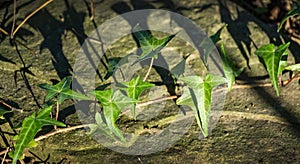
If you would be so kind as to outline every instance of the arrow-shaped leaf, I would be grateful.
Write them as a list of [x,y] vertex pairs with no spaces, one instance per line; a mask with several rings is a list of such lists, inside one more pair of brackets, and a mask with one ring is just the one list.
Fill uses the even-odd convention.
[[108,70],[104,78],[106,80],[111,76],[112,76],[115,71],[118,67],[118,65],[119,61],[123,58],[119,57],[112,57],[114,58],[109,58],[108,61]]
[[214,44],[215,44],[222,39],[220,38],[222,30],[228,25],[226,24],[224,25],[214,34],[210,36],[210,38]]
[[284,68],[286,64],[285,65],[286,61],[287,50],[290,44],[290,43],[280,45],[275,51],[275,47],[274,44],[270,44],[263,46],[256,50],[255,54],[259,56],[266,68],[270,77],[270,79],[275,90],[277,95],[279,96],[280,94],[278,83],[278,77],[281,75]]
[[43,84],[39,84],[38,86],[46,90],[47,90],[48,93],[45,98],[45,101],[48,101],[56,96],[60,93],[64,91],[65,90],[69,89],[71,82],[71,77],[67,77],[65,78],[61,81],[55,85]]
[[174,78],[175,79],[179,78],[180,75],[184,75],[183,74],[185,70],[186,59],[191,55],[189,54],[185,56],[184,56],[180,62],[178,64],[171,68],[170,72]]
[[226,83],[226,79],[222,77],[207,74],[205,79],[204,81],[198,76],[191,76],[178,78],[183,81],[188,86],[183,87],[183,95],[179,98],[177,99],[176,103],[179,105],[186,105],[192,108],[192,109],[195,113],[195,115],[198,125],[200,128],[202,132],[205,137],[208,136],[208,130],[209,118],[211,107],[212,91],[213,87]]
[[121,131],[118,127],[116,123],[116,122],[123,108],[131,104],[135,104],[137,102],[122,94],[119,90],[115,92],[112,91],[114,90],[97,91],[99,90],[90,93],[94,95],[101,104],[103,108],[103,111],[107,126],[121,141],[126,142],[126,141]]
[[87,100],[91,100],[86,96],[84,95],[74,91],[70,89],[66,89],[68,90],[65,90],[58,95],[57,98],[59,104],[61,104],[64,100],[69,99]]
[[70,89],[70,86],[72,79],[71,77],[65,77],[64,79],[55,85],[43,84],[39,84],[38,86],[46,90],[47,90],[48,94],[46,95],[45,100],[47,102],[53,98],[56,97],[59,104],[61,104],[64,100],[73,98],[75,99],[88,100],[90,99],[86,96],[82,94],[76,92]]
[[220,38],[222,30],[228,25],[226,24],[222,26],[216,33],[212,35],[208,38],[209,37],[204,38],[204,40],[200,43],[199,47],[203,49],[204,51],[204,62],[206,66],[207,64],[207,62],[209,54],[212,52],[215,47],[215,44],[222,39]]
[[22,127],[20,132],[17,138],[15,146],[14,145],[15,150],[9,154],[12,159],[13,157],[13,163],[15,164],[20,157],[22,156],[24,149],[29,147],[38,131],[44,126],[46,125],[50,125],[65,126],[65,124],[61,122],[54,120],[49,116],[52,109],[52,105],[48,107],[41,110],[36,114],[37,113],[34,113],[30,116],[25,118],[22,123]]
[[[133,100],[138,101],[140,94],[145,90],[150,88],[154,86],[154,84],[147,82],[143,82],[140,78],[140,76],[139,75],[136,79],[134,78],[131,79],[131,81],[122,83],[127,87],[125,89],[128,96],[129,97]],[[131,111],[134,119],[136,119],[136,115],[135,113],[136,107],[135,103],[134,106]]]
[[227,80],[228,88],[228,89],[230,92],[235,81],[235,77],[237,77],[243,70],[243,68],[237,69],[232,61],[227,55],[224,44],[223,42],[221,45],[221,50],[220,55],[222,59],[222,65],[225,76]]
[[137,40],[139,44],[141,49],[142,49],[142,53],[138,58],[132,65],[136,64],[138,62],[151,58],[157,58],[158,53],[174,38],[176,34],[172,35],[169,36],[162,39],[158,39],[153,36],[149,30],[145,30],[143,29],[138,25],[136,25],[133,30],[134,31],[136,31],[133,34],[134,36]]
[[117,137],[116,139],[115,137],[108,127],[104,120],[103,121],[102,115],[98,112],[96,112],[95,116],[96,124],[90,124],[89,126],[90,130],[89,134],[91,135],[95,135],[94,134],[99,132],[99,133],[103,134],[116,141],[118,141]]

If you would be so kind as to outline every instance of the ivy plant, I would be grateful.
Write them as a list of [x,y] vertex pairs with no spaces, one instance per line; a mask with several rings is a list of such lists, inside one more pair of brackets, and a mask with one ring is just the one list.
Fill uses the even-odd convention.
[[50,125],[65,126],[65,124],[61,122],[55,120],[50,117],[50,113],[52,109],[52,106],[49,106],[49,107],[42,109],[38,112],[31,115],[23,120],[21,129],[18,135],[13,138],[17,141],[16,142],[14,146],[14,151],[9,152],[9,156],[13,159],[13,164],[17,164],[17,160],[22,159],[22,157],[24,149],[32,147],[36,144],[34,138],[37,133],[43,126]]
[[[102,112],[96,112],[95,116],[96,124],[90,124],[91,134],[93,134],[98,131],[110,138],[114,140],[120,140],[124,143],[126,141],[116,122],[120,114],[124,107],[130,106],[131,112],[134,119],[136,119],[136,103],[140,102],[139,97],[143,91],[154,86],[154,84],[147,82],[148,72],[143,80],[138,76],[127,82],[121,82],[118,89],[125,91],[125,93],[118,91],[113,91],[112,89],[104,90],[97,90],[90,93],[99,101],[102,107]],[[183,88],[183,94],[177,99],[176,104],[189,106],[194,111],[197,122],[205,138],[208,134],[208,129],[212,95],[212,89],[216,86],[226,83],[228,83],[229,88],[231,88],[234,80],[234,77],[242,71],[235,69],[234,64],[231,62],[226,54],[224,46],[222,47],[223,53],[222,57],[223,61],[223,68],[226,69],[226,78],[207,73],[203,80],[201,76],[181,76],[183,72],[178,70],[177,66],[171,69],[170,73],[173,75],[174,81],[179,80],[185,84]],[[142,53],[133,64],[148,59],[154,60],[160,52],[175,36],[175,34],[166,37],[162,39],[158,39],[153,36],[150,31],[144,30],[139,26],[134,27],[134,35],[142,49]],[[110,75],[114,74],[112,70],[117,69],[117,65],[120,58],[115,59],[110,61]],[[211,37],[215,43],[219,41],[221,32],[226,25],[222,27],[213,35]],[[182,60],[178,65],[182,68],[186,60]],[[150,62],[148,73],[152,66]]]
[[[140,78],[140,76],[136,77],[138,78],[133,78],[132,80],[128,82],[124,82],[125,88],[121,88],[124,89],[126,92],[128,97],[129,97],[137,102],[138,102],[139,98],[139,97],[143,91],[150,88],[154,86],[154,84],[147,82],[142,81]],[[136,104],[134,104],[134,105],[131,112],[134,119],[136,119]]]
[[84,100],[88,100],[90,99],[86,96],[82,94],[76,92],[71,89],[70,88],[72,77],[68,76],[69,77],[66,77],[61,81],[55,85],[43,84],[37,85],[40,87],[44,89],[48,92],[45,98],[46,103],[47,102],[54,98],[58,99],[57,100],[57,103],[60,104],[67,99],[73,99],[71,98]]
[[[36,145],[34,138],[37,133],[42,127],[47,125],[62,126],[64,127],[66,125],[64,123],[57,121],[58,115],[59,106],[64,100],[74,98],[84,100],[90,100],[86,95],[81,94],[74,91],[70,88],[71,81],[71,77],[67,77],[55,85],[42,84],[38,85],[42,88],[47,90],[48,92],[45,98],[45,108],[41,109],[37,112],[35,112],[31,115],[23,120],[21,129],[18,135],[13,138],[17,141],[14,146],[14,151],[9,152],[9,156],[13,159],[13,163],[17,163],[17,160],[22,159],[23,151],[27,148],[32,147]],[[51,100],[56,98],[57,112],[55,121],[50,116],[52,109],[52,104]],[[0,108],[1,116],[6,113],[11,112]],[[49,104],[50,101],[50,106]]]
[[186,105],[192,108],[193,112],[194,111],[197,122],[204,136],[207,137],[208,135],[208,129],[210,112],[212,95],[212,91],[213,87],[220,85],[225,83],[227,81],[223,77],[207,74],[204,81],[200,76],[190,76],[178,78],[182,81],[187,85],[183,88],[183,95],[177,99],[176,103],[178,104],[176,105]]
[[166,37],[162,39],[158,39],[153,36],[149,30],[145,30],[143,29],[138,25],[136,25],[133,30],[134,32],[133,34],[134,36],[138,41],[140,47],[142,51],[142,53],[138,58],[137,60],[133,62],[133,65],[139,62],[150,58],[153,59],[157,59],[158,55],[159,52],[177,35],[175,34],[171,35]]
[[280,94],[278,82],[278,78],[282,75],[282,72],[287,65],[287,58],[288,52],[287,50],[290,44],[290,43],[280,45],[276,50],[274,44],[268,44],[261,47],[255,51],[255,53],[261,60],[267,70],[272,84],[276,92],[277,96],[281,95]]
[[59,105],[63,103],[62,102],[68,99],[75,99],[84,100],[88,100],[90,99],[86,96],[77,92],[73,91],[70,87],[72,79],[70,76],[63,78],[59,83],[58,83],[54,85],[44,84],[39,84],[38,86],[44,89],[48,92],[45,98],[45,102],[49,104],[50,103],[51,105],[51,99],[52,101],[55,97],[56,103],[56,120],[58,119],[59,109]]
[[[149,70],[143,79],[139,76],[132,78],[128,81],[118,83],[116,90],[111,87],[98,87],[98,89],[89,92],[90,95],[96,98],[101,107],[101,111],[95,111],[95,123],[88,125],[90,129],[90,134],[93,135],[98,132],[116,141],[126,142],[126,138],[118,127],[117,122],[122,111],[129,108],[134,119],[136,119],[136,109],[137,103],[141,103],[140,96],[146,90],[156,85],[146,81],[153,63],[161,51],[177,34],[173,34],[162,39],[155,38],[150,31],[142,29],[138,24],[134,29],[134,34],[143,53],[134,61],[132,65],[147,59],[151,59]],[[227,83],[229,91],[231,89],[236,77],[242,70],[234,67],[234,63],[230,60],[226,53],[223,43],[221,46],[221,57],[226,78],[207,73],[205,77],[197,76],[183,76],[183,72],[176,66],[170,70],[170,74],[172,74],[175,82],[179,81],[183,82],[182,95],[176,100],[176,104],[189,106],[194,111],[197,122],[203,135],[208,137],[209,122],[209,118],[211,110],[212,92],[214,87]],[[15,149],[10,155],[14,163],[21,158],[25,149],[35,145],[34,138],[38,131],[45,125],[65,126],[64,123],[57,121],[59,109],[59,105],[68,99],[91,100],[89,97],[73,90],[70,87],[72,81],[72,77],[66,77],[55,85],[43,84],[37,85],[47,91],[47,95],[45,97],[46,107],[28,117],[23,120],[22,127],[20,132],[16,139]],[[119,61],[123,58],[115,57],[108,60],[109,69],[104,79],[108,79],[119,67]],[[220,36],[222,29],[226,26],[222,26],[213,36],[209,37],[216,43],[221,40]],[[56,120],[52,119],[50,115],[52,108],[56,103]],[[184,68],[185,60],[190,55],[187,55],[179,64],[179,68]],[[8,111],[1,111],[2,115]],[[206,65],[208,64],[204,61]]]
[[122,133],[116,124],[116,122],[123,108],[127,106],[136,102],[136,101],[124,95],[120,90],[114,91],[111,89],[103,91],[101,91],[97,90],[93,92],[90,92],[90,94],[94,95],[101,104],[103,108],[103,116],[104,114],[105,121],[101,122],[105,122],[107,126],[115,136],[117,136],[122,142],[126,142],[126,141]]
[[226,79],[227,84],[228,86],[228,90],[231,91],[232,87],[235,82],[235,78],[237,77],[243,72],[244,68],[236,68],[235,64],[228,56],[223,42],[221,45],[220,55],[222,60],[222,66]]

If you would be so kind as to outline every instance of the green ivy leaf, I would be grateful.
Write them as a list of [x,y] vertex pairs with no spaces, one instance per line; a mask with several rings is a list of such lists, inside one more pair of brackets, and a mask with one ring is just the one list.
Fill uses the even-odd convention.
[[171,68],[170,72],[172,75],[174,79],[174,80],[179,78],[180,75],[184,75],[183,74],[185,70],[186,59],[191,55],[189,53],[188,55],[183,57],[183,58],[178,64]]
[[38,86],[44,89],[48,92],[45,98],[45,101],[48,101],[56,96],[62,92],[69,89],[71,82],[71,77],[67,77],[65,78],[61,81],[55,85],[51,86],[53,85],[45,84],[39,84]]
[[293,7],[292,10],[289,11],[282,19],[279,26],[278,27],[277,32],[279,32],[282,27],[282,26],[287,19],[293,16],[300,14],[300,3],[296,3]]
[[112,57],[114,58],[109,58],[108,61],[108,70],[104,78],[106,80],[111,76],[112,76],[115,71],[118,67],[118,65],[119,61],[123,58],[119,57]]
[[84,95],[74,91],[70,89],[67,90],[63,91],[65,92],[61,92],[57,97],[59,105],[60,104],[65,100],[67,99],[71,99],[86,100],[91,100],[86,96]]
[[222,26],[216,33],[212,35],[208,38],[206,38],[200,43],[199,47],[203,49],[204,51],[204,62],[206,66],[207,64],[207,62],[209,54],[212,52],[215,47],[215,44],[222,39],[220,37],[222,30],[228,25],[226,24]]
[[215,45],[219,40],[220,42],[221,38],[220,38],[222,30],[226,27],[227,27],[227,24],[226,24],[224,25],[214,34],[210,36],[210,38]]
[[177,34],[171,35],[162,39],[158,39],[153,36],[149,30],[144,30],[138,25],[136,25],[133,30],[136,32],[132,33],[139,43],[141,47],[140,48],[142,49],[142,53],[138,58],[132,65],[136,64],[138,62],[151,58],[155,58],[155,60],[158,56],[158,54],[176,35]]
[[101,91],[96,90],[96,91],[89,93],[93,95],[94,95],[101,104],[103,108],[103,113],[106,121],[105,121],[108,127],[113,133],[115,135],[124,142],[126,142],[126,141],[121,131],[118,127],[116,123],[117,120],[123,108],[131,104],[133,104],[137,102],[128,97],[121,93],[122,92],[118,90],[114,93],[113,90],[109,90]]
[[86,96],[82,94],[76,92],[70,89],[70,86],[72,79],[71,77],[65,77],[64,79],[55,85],[43,84],[39,84],[38,86],[46,90],[47,90],[48,94],[46,95],[45,100],[47,102],[53,98],[56,97],[59,104],[61,104],[64,100],[69,99],[73,99],[71,98],[83,100],[88,100],[90,99]]
[[95,117],[96,124],[89,124],[89,126],[90,130],[89,135],[94,135],[94,134],[99,132],[99,133],[103,134],[108,137],[116,141],[118,141],[118,140],[113,134],[110,130],[109,128],[103,119],[101,114],[98,112],[96,112]]
[[183,87],[183,95],[177,99],[176,104],[179,105],[186,105],[190,107],[191,107],[195,114],[196,119],[199,127],[200,127],[201,131],[205,137],[208,136],[208,130],[209,118],[211,107],[212,91],[213,87],[226,83],[226,79],[225,78],[213,75],[207,74],[204,81],[198,76],[191,76],[178,78],[183,81],[187,86]]
[[232,61],[227,55],[224,44],[223,42],[221,45],[221,50],[220,55],[222,59],[222,65],[225,76],[227,80],[228,88],[228,89],[230,92],[235,81],[235,77],[236,77],[245,69],[243,68],[237,69]]
[[[153,84],[148,82],[143,82],[140,78],[140,76],[139,75],[136,79],[134,78],[131,79],[131,81],[122,83],[126,86],[125,92],[126,91],[128,97],[132,99],[133,100],[138,101],[140,95],[143,91],[152,87],[156,85]],[[136,106],[134,103],[134,106],[131,111],[134,119],[136,119],[136,114],[135,109],[136,111]]]
[[29,147],[32,146],[33,141],[35,136],[40,129],[44,126],[46,125],[50,125],[65,126],[65,124],[61,122],[57,121],[53,119],[49,116],[52,109],[52,106],[40,110],[37,114],[35,113],[34,113],[30,116],[25,118],[22,123],[22,127],[20,132],[17,138],[15,146],[14,145],[15,150],[9,154],[12,159],[13,157],[13,162],[11,163],[15,164],[20,157],[22,156],[24,149]]
[[296,71],[300,71],[300,63],[292,65],[290,65],[286,67],[285,66],[285,70]]
[[290,43],[280,45],[275,51],[275,47],[274,44],[270,44],[263,46],[256,50],[255,54],[259,56],[266,68],[270,77],[270,79],[274,88],[278,97],[280,94],[278,83],[278,77],[281,75],[285,65],[286,61],[287,50],[290,44]]

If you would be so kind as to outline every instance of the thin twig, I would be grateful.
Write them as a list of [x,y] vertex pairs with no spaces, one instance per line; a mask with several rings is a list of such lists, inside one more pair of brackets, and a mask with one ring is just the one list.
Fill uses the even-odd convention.
[[284,87],[288,85],[292,82],[298,79],[300,79],[300,75],[299,77],[300,73],[299,71],[296,75],[291,78],[285,83],[282,84],[283,88]]
[[2,155],[6,153],[8,151],[4,150],[0,152],[0,155]]
[[145,82],[147,79],[150,73],[154,60],[154,59],[152,56],[149,68],[143,80]]
[[32,55],[36,55],[35,51],[30,48],[21,42],[15,39],[14,40],[15,42],[21,45],[27,49],[28,50],[29,50]]
[[95,11],[94,2],[93,0],[90,0],[90,4],[91,12],[90,20],[94,20],[95,15]]
[[2,28],[0,26],[0,32],[1,32],[6,35],[8,36],[10,34]]
[[237,84],[232,87],[232,89],[244,89],[249,88],[264,87],[271,87],[272,85],[272,83],[256,83],[252,84]]
[[160,98],[159,98],[152,100],[142,103],[138,103],[136,107],[141,107],[156,103],[157,103],[168,100],[172,100],[178,98],[178,96],[174,95],[176,96],[171,96]]
[[54,131],[38,137],[33,140],[38,141],[39,141],[47,138],[54,135],[61,133],[70,131],[83,128],[90,126],[87,124],[82,124],[84,125],[79,125],[66,128],[61,128],[57,129]]
[[19,160],[21,164],[25,164],[25,162],[21,159],[19,159]]
[[[232,87],[232,89],[245,89],[249,88],[264,87],[271,87],[272,85],[272,83],[266,83],[260,84],[254,83],[256,84],[237,84]],[[179,97],[175,95],[176,96],[172,95],[174,96],[171,96],[159,98],[152,100],[146,102],[140,103],[137,104],[137,107],[141,107],[149,105],[154,103],[158,103],[163,101],[176,99]],[[221,88],[219,88],[215,90],[216,92],[222,90],[227,90],[227,88],[225,87]],[[298,78],[300,78],[299,76]],[[286,81],[288,81],[287,79]]]
[[[33,140],[38,141],[39,141],[47,138],[57,134],[67,132],[78,129],[84,128],[89,126],[89,124],[82,124],[84,125],[79,125],[66,128],[63,128],[57,129],[54,131],[38,137]],[[172,100],[178,98],[178,96],[174,95],[176,96],[171,96],[160,98],[153,100],[147,101],[149,102],[141,103],[137,104],[137,107],[147,106],[147,105],[164,101],[168,100]],[[273,85],[270,83],[265,83],[263,84],[238,84],[233,86],[233,89],[247,88],[262,87],[268,87]],[[283,122],[282,119],[272,116],[265,115],[259,114],[259,120],[265,120],[263,119],[269,120],[273,122],[276,122],[286,124],[284,120]],[[244,116],[243,112],[230,111],[226,111],[222,113],[223,117],[225,115],[230,115],[228,116],[234,115],[234,116],[238,115],[242,115]],[[255,119],[257,118],[253,116],[251,115],[258,115],[254,113],[247,113],[246,118]],[[6,154],[5,153],[8,151],[6,150],[2,151],[1,150],[0,155]],[[226,88],[220,88],[223,89],[228,89]],[[121,115],[125,113],[126,111],[121,114]]]
[[58,120],[59,110],[59,104],[57,100],[56,107],[56,115],[55,119]]
[[0,99],[0,103],[12,110],[15,108],[13,107],[1,100]]
[[142,164],[143,164],[142,159],[141,161],[140,157],[138,157],[139,162]]
[[0,103],[3,105],[7,107],[12,111],[17,111],[23,113],[24,112],[23,109],[19,108],[16,108],[8,104],[1,100],[0,99]]
[[49,0],[43,4],[38,8],[28,15],[17,27],[13,32],[12,35],[14,36],[19,29],[24,25],[29,18],[30,18],[36,13],[42,9],[54,0]]
[[104,43],[100,40],[96,38],[90,37],[86,37],[83,39],[87,39],[93,41],[91,42],[99,43],[101,45]]
[[[55,120],[57,121],[58,120],[59,110],[59,104],[57,99],[56,106],[56,111]],[[57,129],[57,127],[58,126],[54,125],[54,129]]]
[[[152,100],[146,102],[138,103],[136,107],[141,107],[156,103],[162,102],[163,101],[176,99],[179,97],[176,95],[172,95],[174,96],[171,96],[159,98]],[[269,87],[273,85],[270,83],[265,83],[263,84],[241,84],[235,85],[231,88],[234,89],[248,88],[263,87]],[[227,90],[227,88],[223,87],[224,88],[219,88],[215,90],[216,92],[220,90]]]
[[12,25],[10,38],[13,39],[13,33],[15,25],[16,15],[16,0],[14,0],[13,13],[13,21]]
[[[176,99],[179,97],[176,95],[172,95],[174,96],[170,96],[159,98],[145,102],[139,103],[135,106],[138,107],[136,108],[146,106],[151,104],[158,103],[163,101]],[[122,112],[120,116],[121,116],[128,113],[130,110],[126,110]]]
[[7,149],[6,148],[4,156],[1,163],[2,164],[4,164],[5,159],[8,152],[10,148],[8,146]]

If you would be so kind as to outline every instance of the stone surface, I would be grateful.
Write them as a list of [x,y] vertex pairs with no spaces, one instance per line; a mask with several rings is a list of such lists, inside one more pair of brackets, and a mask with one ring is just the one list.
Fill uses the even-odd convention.
[[[191,163],[208,162],[212,163],[229,162],[237,162],[250,163],[267,162],[272,163],[280,161],[287,163],[293,163],[300,160],[299,143],[299,120],[300,116],[299,105],[299,85],[295,83],[289,87],[281,88],[281,97],[276,97],[272,87],[254,87],[248,86],[236,87],[227,96],[224,111],[217,126],[209,137],[201,140],[198,139],[200,131],[195,122],[187,134],[172,147],[161,152],[146,156],[130,156],[114,152],[98,144],[87,136],[86,131],[78,130],[67,133],[59,134],[39,142],[39,146],[31,150],[45,160],[50,153],[50,162],[58,162],[64,160],[73,163],[125,163],[149,163]],[[241,79],[251,80],[262,79],[257,83],[268,83],[266,72],[254,53],[257,47],[272,42],[278,45],[282,42],[290,40],[280,34],[276,33],[276,28],[263,23],[237,5],[226,0],[199,0],[193,1],[181,0],[152,2],[148,1],[99,1],[95,0],[95,22],[96,26],[117,15],[133,10],[148,8],[166,9],[177,12],[191,19],[204,31],[211,35],[226,23],[227,27],[221,35],[222,39],[231,58],[235,61],[238,67],[247,67]],[[43,104],[44,91],[36,86],[41,83],[51,83],[51,79],[58,80],[64,76],[72,74],[73,66],[76,57],[84,40],[95,28],[93,23],[88,16],[88,2],[72,0],[68,4],[63,1],[55,1],[32,17],[17,33],[17,39],[33,50],[37,55],[32,55],[27,49],[20,45],[17,46],[26,64],[34,75],[26,74],[26,77],[39,104]],[[14,47],[10,45],[8,37],[4,37],[0,44],[0,98],[25,110],[37,110],[38,108],[19,71],[23,66]],[[136,46],[131,36],[127,36],[111,47],[113,54],[125,54]],[[72,125],[80,123],[75,112],[72,102],[67,102],[62,106],[61,116],[66,123]],[[20,23],[21,19],[40,5],[42,1],[18,1],[18,5],[23,6],[18,9],[18,18],[16,23]],[[291,41],[289,64],[295,60],[299,62],[299,45]],[[195,52],[189,48],[184,49],[180,47],[181,43],[174,43],[174,49],[182,55]],[[151,125],[149,134],[157,131],[168,124],[159,122],[158,125]],[[13,121],[15,125],[30,112],[26,112],[22,114],[15,113]],[[9,32],[12,17],[1,23]],[[201,68],[196,58],[190,58],[194,69]],[[135,125],[133,121],[127,124],[138,127],[142,127],[143,123]],[[6,11],[1,9],[1,19]],[[12,4],[9,9],[9,14],[12,14]],[[14,82],[15,73],[17,73],[16,84]],[[171,113],[165,113],[161,118]]]

